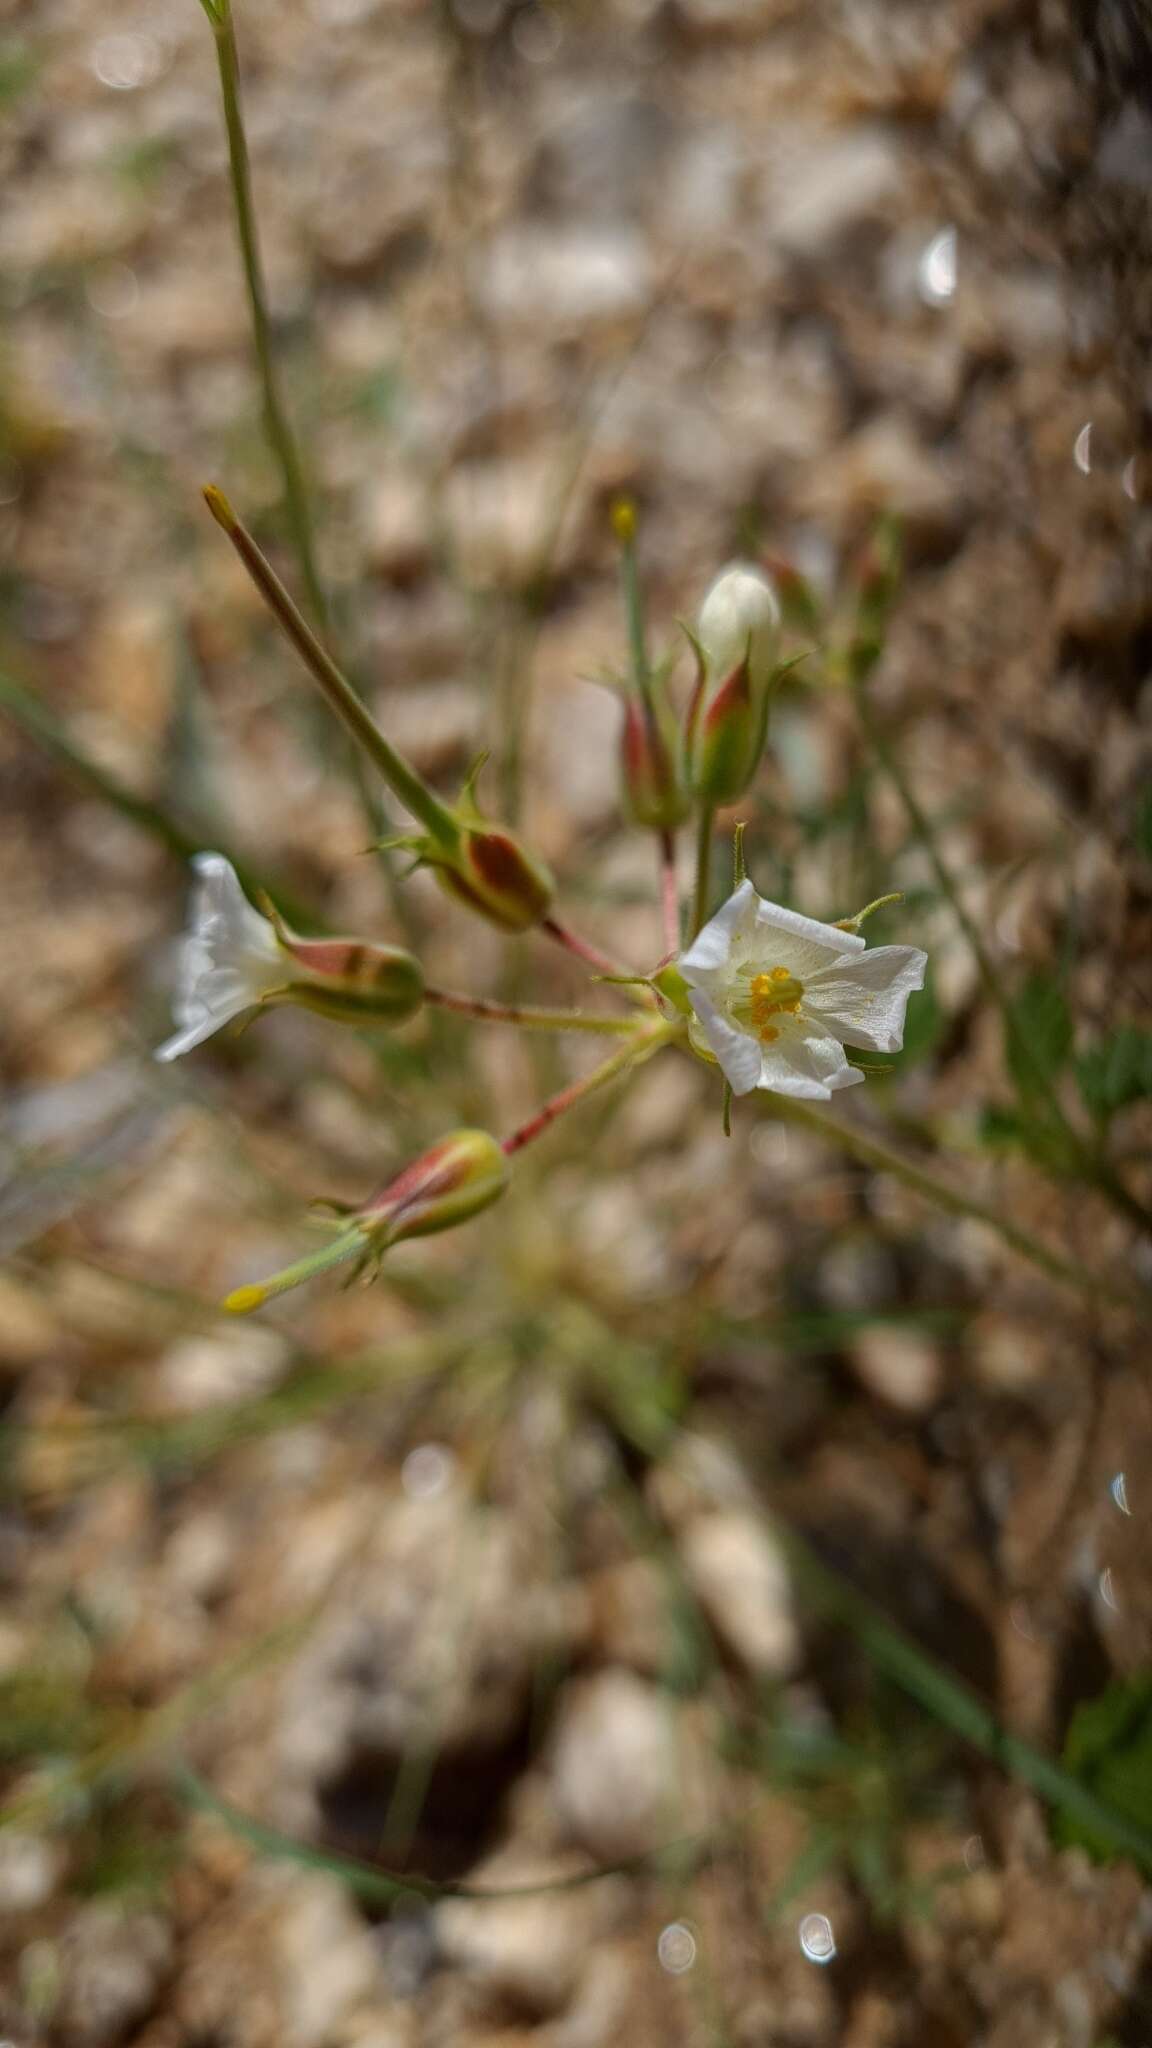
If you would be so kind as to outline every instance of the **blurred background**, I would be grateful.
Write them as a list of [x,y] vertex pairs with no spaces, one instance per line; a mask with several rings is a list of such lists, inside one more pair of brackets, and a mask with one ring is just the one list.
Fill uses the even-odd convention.
[[[436,1019],[387,1037],[286,1010],[160,1070],[191,850],[226,847],[303,923],[418,943],[434,979],[478,993],[571,1004],[588,994],[578,966],[534,936],[506,942],[379,858],[350,756],[199,500],[220,482],[299,590],[253,359],[210,23],[195,0],[7,0],[0,7],[0,1173],[0,2029],[7,2048],[595,2048],[618,2041],[714,2048],[1138,2048],[1152,2040],[1149,1854],[1040,1801],[1019,1750],[962,1741],[966,1693],[1132,1822],[1152,1829],[1152,1591],[1147,1317],[1055,1286],[975,1222],[947,1216],[748,1103],[725,1140],[710,1074],[670,1054],[525,1153],[506,1202],[456,1236],[399,1250],[371,1290],[319,1284],[241,1325],[219,1314],[220,1296],[300,1253],[314,1196],[355,1201],[450,1126],[506,1128],[582,1066],[584,1049]],[[646,966],[661,952],[651,841],[619,823],[615,700],[594,678],[625,658],[610,503],[633,496],[654,635],[664,645],[730,556],[791,560],[823,594],[842,590],[882,511],[900,518],[908,572],[873,695],[883,752],[822,674],[782,699],[748,819],[748,865],[762,892],[825,918],[902,888],[873,936],[926,946],[934,966],[894,1071],[853,1092],[850,1115],[1089,1270],[1147,1281],[1152,811],[1147,788],[1151,136],[1143,7],[901,0],[235,0],[275,354],[306,468],[333,637],[390,735],[446,793],[489,748],[482,790],[554,863],[573,922]],[[1109,1200],[1082,1149],[1105,1144],[1134,1201]]]

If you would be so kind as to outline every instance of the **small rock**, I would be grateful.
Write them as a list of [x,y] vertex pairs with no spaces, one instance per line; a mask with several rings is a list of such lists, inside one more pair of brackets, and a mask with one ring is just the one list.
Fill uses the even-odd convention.
[[909,1414],[923,1413],[939,1399],[943,1383],[943,1364],[937,1347],[916,1331],[893,1326],[876,1326],[859,1330],[848,1348],[852,1366],[868,1391],[894,1408]]
[[792,1609],[790,1584],[785,1561],[766,1528],[750,1515],[733,1512],[701,1515],[689,1523],[679,1539],[686,1571],[703,1609],[725,1644],[755,1676],[785,1678],[795,1672],[802,1648]]
[[61,1998],[56,2017],[61,2036],[74,2048],[103,2048],[122,2039],[151,2010],[170,1962],[172,1945],[169,1925],[156,1914],[128,1911],[110,1904],[94,1903],[79,1907],[60,1945]]
[[897,194],[907,182],[907,166],[899,146],[879,129],[865,126],[817,140],[786,155],[772,174],[767,201],[767,223],[774,240],[800,255],[827,255],[830,245],[869,218],[885,218]]
[[375,478],[365,498],[360,521],[368,561],[372,568],[397,581],[410,582],[426,572],[432,557],[432,519],[426,484],[418,478],[393,469]]
[[609,1670],[567,1688],[557,1728],[552,1764],[554,1800],[569,1830],[598,1861],[610,1862],[639,1856],[692,1830],[689,1814],[698,1810],[699,1769],[687,1772],[683,1724],[672,1697],[623,1670]]
[[544,139],[531,172],[530,199],[535,208],[552,216],[613,221],[642,214],[664,190],[665,178],[678,162],[678,124],[671,112],[657,101],[633,96],[614,98],[599,90],[569,108]]
[[646,240],[637,231],[622,227],[598,226],[563,228],[524,227],[508,230],[497,238],[489,256],[482,287],[487,310],[498,319],[529,323],[535,328],[582,328],[589,323],[635,317],[646,305],[652,289],[652,264]]
[[[436,1934],[443,1959],[465,1972],[490,2002],[510,2008],[515,2014],[538,2020],[559,2012],[568,2004],[616,1889],[608,1880],[603,1885],[497,1900],[445,1900],[435,1908]],[[546,1885],[578,1873],[585,1867],[580,1861],[528,1858],[521,1850],[498,1853],[470,1875],[470,1884],[493,1889]]]
[[[461,573],[473,586],[520,585],[539,573],[564,485],[564,463],[559,451],[541,451],[507,460],[477,461],[455,468],[445,491],[445,509]],[[551,569],[570,565],[574,509],[569,502],[560,534],[548,558]]]
[[282,1911],[276,1915],[274,1942],[285,2048],[325,2048],[342,2016],[382,1987],[381,1960],[372,1936],[344,1886],[326,1876],[302,1879],[294,1875],[287,1890]]
[[[288,1676],[278,1750],[277,1775],[286,1824],[306,1825],[325,1786],[363,1759],[398,1756],[425,1737],[433,1716],[438,1750],[489,1749],[505,1741],[515,1726],[541,1657],[561,1652],[572,1628],[571,1604],[558,1597],[548,1558],[499,1509],[477,1514],[461,1484],[450,1484],[433,1496],[381,1503],[375,1496],[344,1500],[365,1536],[359,1570],[349,1575]],[[338,1529],[337,1542],[342,1549],[348,1536]]]
[[944,459],[923,447],[907,423],[894,414],[884,414],[859,431],[848,443],[818,467],[804,495],[805,512],[832,527],[848,522],[854,525],[887,509],[900,517],[909,538],[934,543],[955,539],[961,524],[962,509],[956,483]]
[[0,1914],[32,1911],[50,1898],[61,1864],[59,1847],[43,1837],[12,1828],[0,1832]]
[[612,2048],[620,2039],[630,1988],[630,1969],[624,1955],[600,1944],[582,1974],[570,2007],[549,2031],[547,2048]]
[[215,1336],[185,1338],[171,1346],[160,1361],[156,1383],[163,1405],[184,1411],[260,1394],[275,1385],[288,1365],[288,1350],[285,1340],[268,1330],[249,1327]]

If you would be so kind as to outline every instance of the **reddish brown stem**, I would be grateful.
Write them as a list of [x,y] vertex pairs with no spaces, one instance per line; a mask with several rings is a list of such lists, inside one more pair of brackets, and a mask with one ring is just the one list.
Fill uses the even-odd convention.
[[502,1141],[502,1149],[507,1156],[513,1155],[542,1134],[559,1117],[585,1097],[648,1057],[676,1035],[676,1026],[661,1022],[651,1029],[633,1029],[632,1043],[623,1047],[589,1074],[560,1091],[546,1102],[527,1120]]
[[636,1030],[636,1021],[634,1017],[505,1004],[432,987],[426,987],[423,994],[426,1002],[478,1021],[510,1024],[526,1029],[581,1032],[608,1035],[628,1035]]
[[549,917],[541,920],[539,928],[551,938],[600,974],[605,974],[613,978],[630,975],[630,970],[599,950],[556,919]]

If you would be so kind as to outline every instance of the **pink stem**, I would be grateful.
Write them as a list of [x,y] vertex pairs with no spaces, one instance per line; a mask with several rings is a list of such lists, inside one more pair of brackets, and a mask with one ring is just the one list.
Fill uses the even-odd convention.
[[547,933],[551,938],[600,974],[606,974],[612,977],[626,975],[631,971],[599,950],[554,918],[550,917],[542,920],[538,928]]
[[662,1022],[651,1029],[633,1031],[632,1042],[621,1049],[583,1078],[570,1084],[547,1101],[527,1120],[502,1141],[502,1149],[507,1156],[513,1155],[542,1134],[554,1121],[586,1096],[647,1058],[674,1035],[670,1026]]
[[630,1034],[636,1029],[633,1016],[620,1016],[505,1004],[497,1001],[475,998],[455,992],[426,986],[423,998],[430,1004],[479,1021],[511,1024],[521,1028],[619,1035]]

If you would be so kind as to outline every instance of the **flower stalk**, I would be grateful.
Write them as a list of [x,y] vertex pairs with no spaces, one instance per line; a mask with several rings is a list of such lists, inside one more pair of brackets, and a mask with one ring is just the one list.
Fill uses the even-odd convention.
[[504,1003],[465,995],[433,987],[425,987],[424,994],[425,1003],[480,1022],[509,1024],[522,1029],[557,1032],[578,1032],[605,1035],[632,1035],[636,1028],[634,1019],[630,1017]]
[[368,756],[390,788],[435,840],[454,848],[460,831],[452,812],[441,802],[380,731],[357,692],[313,631],[253,537],[221,490],[210,484],[202,493],[211,515],[226,534],[266,605],[352,737]]
[[589,1074],[560,1091],[546,1102],[528,1119],[502,1141],[502,1148],[506,1156],[511,1157],[538,1138],[560,1117],[590,1095],[628,1071],[644,1063],[663,1047],[681,1034],[681,1026],[675,1021],[662,1020],[650,1028],[632,1027],[630,1043],[604,1061]]
[[276,365],[252,189],[251,171],[241,97],[239,62],[231,0],[201,0],[212,30],[227,138],[234,217],[249,308],[252,337],[267,435],[280,473],[286,513],[309,612],[322,631],[328,623],[328,609],[317,564],[315,538],[303,463],[282,397]]

